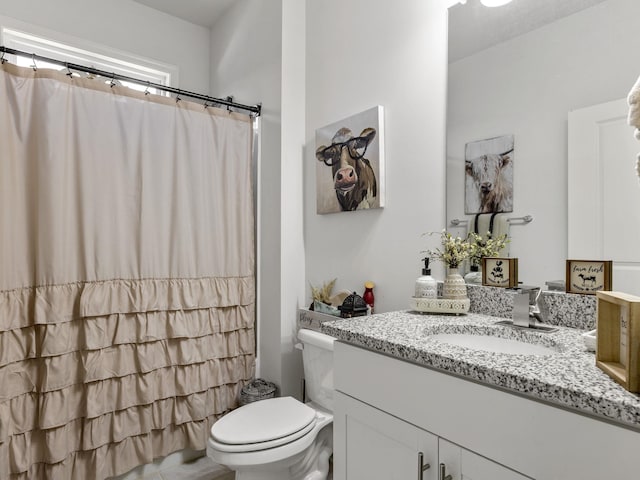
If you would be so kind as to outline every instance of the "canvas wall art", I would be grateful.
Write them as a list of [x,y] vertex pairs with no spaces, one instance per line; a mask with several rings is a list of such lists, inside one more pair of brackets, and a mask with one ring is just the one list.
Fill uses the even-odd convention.
[[508,212],[513,212],[513,179],[514,157],[514,135],[506,135],[493,138],[467,143],[465,147],[465,214]]
[[315,146],[316,166],[316,185],[317,213],[322,214],[376,208],[382,208],[384,204],[384,152],[383,107],[377,106],[316,130]]

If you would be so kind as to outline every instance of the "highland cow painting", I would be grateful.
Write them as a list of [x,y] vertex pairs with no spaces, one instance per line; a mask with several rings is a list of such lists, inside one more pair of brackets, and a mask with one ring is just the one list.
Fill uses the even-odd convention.
[[465,214],[513,212],[513,175],[514,153],[514,135],[506,135],[484,140],[467,143],[465,147]]

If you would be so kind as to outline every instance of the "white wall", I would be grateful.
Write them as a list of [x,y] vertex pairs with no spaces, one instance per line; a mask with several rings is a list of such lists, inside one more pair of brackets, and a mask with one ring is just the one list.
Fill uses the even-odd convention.
[[280,204],[281,140],[282,26],[282,1],[264,3],[258,0],[238,0],[212,28],[211,44],[212,58],[211,91],[222,91],[248,103],[262,102],[260,159],[259,176],[257,180],[260,209],[258,221],[258,279],[260,288],[257,300],[257,326],[259,370],[258,375],[281,386],[282,382],[282,362],[280,348],[281,316],[280,247],[280,231],[281,217]]
[[[304,198],[307,305],[311,300],[308,284],[318,285],[337,277],[335,291],[345,289],[363,293],[365,280],[375,281],[376,311],[381,312],[408,308],[409,298],[413,295],[415,281],[421,272],[421,252],[430,246],[422,233],[441,230],[444,226],[444,185],[446,69],[446,11],[443,3],[420,0],[400,0],[392,3],[366,0],[324,0],[307,2],[307,86],[306,151],[304,157]],[[376,105],[384,105],[386,138],[386,205],[383,209],[316,215],[315,184],[316,167],[314,130]]]
[[306,97],[305,69],[306,29],[305,19],[307,3],[299,0],[283,0],[282,65],[282,152],[280,200],[281,210],[281,283],[281,305],[282,317],[281,346],[283,367],[282,374],[282,390],[297,394],[301,391],[303,373],[300,351],[295,349],[297,326],[297,309],[304,304],[305,284],[305,262],[303,228],[303,165],[305,137]]
[[[301,358],[293,348],[297,307],[307,306],[310,300],[308,286],[338,276],[337,288],[361,289],[365,279],[376,281],[378,311],[406,308],[420,270],[420,251],[427,247],[421,233],[441,229],[444,224],[444,128],[446,72],[446,13],[444,5],[416,0],[403,0],[390,15],[380,2],[323,0],[303,2],[293,0],[265,3],[258,0],[239,0],[212,29],[212,94],[232,94],[248,102],[263,102],[260,188],[261,217],[260,224],[259,364],[261,376],[280,385],[282,394],[300,395]],[[387,152],[387,206],[383,210],[319,216],[315,212],[315,182],[314,129],[380,103],[386,107]],[[358,28],[353,30],[353,19],[358,18]]]
[[302,239],[302,167],[301,160],[304,137],[305,96],[304,89],[305,2],[286,0],[266,2],[259,0],[238,0],[212,28],[212,91],[229,93],[250,103],[262,102],[261,131],[261,162],[258,182],[260,207],[259,230],[258,362],[260,376],[277,384],[281,394],[301,397],[302,364],[299,352],[294,349],[298,297],[304,296],[304,247]]
[[[179,83],[175,86],[200,93],[207,93],[209,89],[209,29],[184,21],[129,0],[30,0],[26,1],[0,0],[0,16],[5,16],[36,27],[41,35],[52,33],[62,41],[79,42],[81,48],[87,48],[87,42],[156,60],[179,67]],[[19,24],[12,22],[8,25],[19,29]]]
[[[637,34],[637,20],[640,16],[640,3],[636,0],[609,0],[557,22],[449,65],[449,97],[447,123],[447,219],[464,218],[464,146],[466,142],[507,134],[515,134],[514,191],[514,216],[532,214],[535,220],[529,225],[512,227],[511,256],[519,258],[519,277],[525,284],[544,286],[544,281],[564,279],[567,253],[567,114],[571,110],[625,97],[640,73],[640,38]],[[630,175],[634,167],[630,159]]]
[[[238,0],[211,31],[127,0],[100,1],[94,0],[31,0],[27,2],[0,0],[0,15],[79,39],[179,66],[180,87],[217,96],[233,95],[238,101],[263,104],[260,185],[260,241],[259,352],[261,375],[279,384],[283,394],[300,395],[301,357],[293,350],[296,308],[310,303],[308,286],[338,276],[337,288],[361,290],[365,280],[376,281],[377,311],[405,309],[416,278],[420,274],[420,251],[428,247],[421,233],[441,229],[444,224],[444,114],[446,47],[446,24],[443,4],[418,0],[402,0],[389,10],[383,2],[326,0],[316,1],[282,0],[278,1]],[[378,104],[386,108],[387,206],[381,210],[319,216],[315,214],[315,182],[314,131],[318,127]]]

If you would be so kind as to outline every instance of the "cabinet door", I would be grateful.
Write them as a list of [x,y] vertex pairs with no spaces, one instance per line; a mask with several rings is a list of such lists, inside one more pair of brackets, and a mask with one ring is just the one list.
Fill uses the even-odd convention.
[[[437,480],[437,437],[408,423],[336,391],[334,410],[334,480]],[[428,463],[430,468],[425,468]]]
[[439,441],[439,470],[441,463],[445,468],[445,477],[451,474],[451,480],[525,480],[529,478],[497,463],[491,461],[486,458],[476,454],[457,445],[440,438]]

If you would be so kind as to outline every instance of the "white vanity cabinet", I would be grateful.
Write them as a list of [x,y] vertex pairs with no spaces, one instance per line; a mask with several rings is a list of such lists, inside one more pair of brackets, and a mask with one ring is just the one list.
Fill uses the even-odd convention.
[[441,479],[451,475],[451,480],[525,480],[529,478],[499,464],[491,461],[481,456],[448,441],[444,439],[440,438],[438,443],[439,447],[439,469],[442,469]]
[[423,472],[424,480],[441,480],[440,463],[445,465],[445,477],[451,474],[451,480],[557,480],[561,479],[600,480],[607,478],[639,478],[637,460],[640,449],[640,432],[504,391],[342,342],[336,342],[334,354],[334,383],[336,390],[334,410],[334,476],[335,480],[419,479],[418,466],[419,452],[431,467]]
[[[334,479],[401,480],[408,479],[439,480],[437,475],[438,437],[346,395],[336,392],[336,403],[339,407],[339,413],[334,415]],[[335,435],[339,430],[340,436]]]
[[414,480],[526,480],[526,477],[450,442],[349,396],[337,392],[334,420],[334,431],[336,435],[334,446],[334,479],[399,480],[409,479]]

